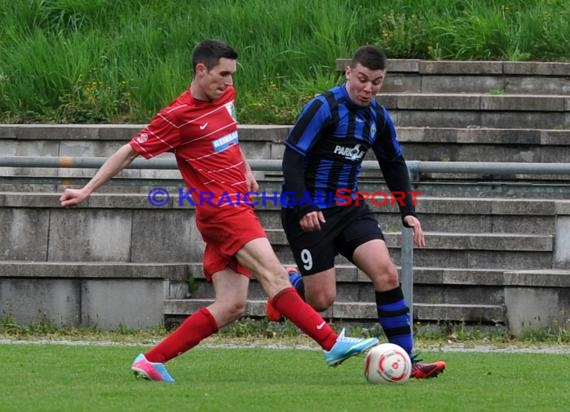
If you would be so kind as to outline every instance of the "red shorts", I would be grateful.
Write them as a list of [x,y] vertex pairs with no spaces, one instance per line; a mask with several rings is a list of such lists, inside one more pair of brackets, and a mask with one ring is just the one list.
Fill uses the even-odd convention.
[[203,269],[207,281],[211,282],[213,274],[229,267],[237,273],[251,277],[251,272],[236,261],[235,254],[247,243],[258,238],[266,238],[267,236],[253,209],[248,206],[228,206],[222,207],[215,206],[211,207],[200,207],[196,214],[196,224],[206,244],[203,260]]

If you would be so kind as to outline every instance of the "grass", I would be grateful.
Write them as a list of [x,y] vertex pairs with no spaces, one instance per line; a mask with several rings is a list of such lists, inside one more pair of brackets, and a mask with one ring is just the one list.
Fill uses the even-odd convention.
[[[43,322],[21,326],[6,315],[0,322],[0,359],[6,379],[0,379],[0,391],[3,395],[2,411],[119,411],[172,410],[180,408],[191,411],[214,411],[230,409],[234,411],[300,411],[350,411],[364,409],[423,411],[517,411],[523,408],[542,411],[559,410],[570,397],[570,344],[568,332],[530,332],[515,338],[502,329],[450,324],[416,325],[416,347],[426,361],[445,359],[449,368],[441,378],[428,381],[412,381],[400,386],[375,386],[367,384],[362,374],[362,357],[348,361],[338,368],[326,368],[317,346],[289,322],[277,323],[245,318],[205,340],[203,344],[169,363],[169,370],[178,382],[170,385],[134,380],[128,368],[135,355],[146,350],[161,340],[169,331],[163,328],[140,330],[119,329],[114,331],[103,331],[96,328],[85,329],[63,328]],[[377,331],[354,326],[350,330],[351,336],[366,336]],[[515,353],[518,349],[527,351],[532,348],[552,353]],[[482,347],[496,349],[489,353],[477,352]],[[447,352],[458,348],[469,352]]]
[[199,347],[170,362],[169,370],[177,381],[172,385],[135,380],[128,369],[136,353],[147,350],[147,346],[85,346],[22,344],[1,344],[0,361],[4,367],[0,386],[3,411],[146,411],[156,410],[219,411],[223,410],[242,411],[353,411],[357,410],[418,411],[514,411],[525,410],[558,411],[570,403],[570,358],[565,355],[515,353],[425,353],[429,359],[446,359],[448,370],[439,378],[426,381],[411,380],[403,385],[369,385],[362,375],[362,358],[352,359],[337,368],[326,367],[318,350],[294,349]]
[[207,2],[167,0],[156,1],[124,0],[32,0],[22,1],[0,0],[0,54],[6,58],[0,59],[0,122],[99,123],[146,123],[154,113],[178,95],[190,82],[190,51],[196,42],[207,37],[221,38],[233,44],[241,55],[235,80],[238,90],[238,117],[243,124],[291,124],[302,106],[311,96],[334,85],[339,79],[334,63],[337,58],[350,56],[358,45],[373,43],[385,48],[389,58],[570,61],[568,45],[570,38],[570,3],[563,0],[394,0],[383,2],[372,0],[290,0],[286,2],[270,2],[263,0],[211,0]]

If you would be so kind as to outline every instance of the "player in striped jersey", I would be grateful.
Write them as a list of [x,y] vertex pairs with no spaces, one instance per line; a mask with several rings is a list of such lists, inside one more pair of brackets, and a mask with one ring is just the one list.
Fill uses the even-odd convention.
[[[284,182],[283,189],[290,197],[282,212],[282,223],[300,274],[291,271],[290,281],[312,306],[319,311],[327,310],[336,300],[335,256],[340,253],[371,278],[374,287],[379,321],[389,341],[403,347],[414,361],[413,377],[426,378],[437,376],[445,369],[445,362],[419,363],[412,352],[414,347],[408,306],[404,299],[397,270],[390,257],[380,226],[371,210],[358,193],[358,184],[362,163],[368,150],[372,149],[379,163],[388,187],[393,195],[397,194],[403,225],[412,229],[415,244],[425,246],[425,239],[420,222],[415,214],[415,199],[412,195],[408,172],[393,122],[387,110],[375,100],[384,80],[386,60],[384,52],[375,46],[363,46],[357,50],[345,72],[346,82],[309,101],[303,109],[285,141],[286,146],[283,161]],[[279,314],[268,302],[267,308],[268,318],[279,319]]]

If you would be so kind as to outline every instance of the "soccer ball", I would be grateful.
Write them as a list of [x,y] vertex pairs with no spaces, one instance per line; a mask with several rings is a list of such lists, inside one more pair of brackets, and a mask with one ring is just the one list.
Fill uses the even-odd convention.
[[402,383],[408,380],[411,374],[412,364],[410,357],[405,350],[396,344],[388,343],[384,343],[375,346],[367,353],[364,363],[364,374],[368,382],[372,384],[387,383]]

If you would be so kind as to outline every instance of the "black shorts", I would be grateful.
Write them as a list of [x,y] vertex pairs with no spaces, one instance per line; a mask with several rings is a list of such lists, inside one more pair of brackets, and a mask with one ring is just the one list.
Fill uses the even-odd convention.
[[301,229],[296,211],[292,208],[283,208],[281,214],[283,227],[295,260],[301,274],[306,275],[314,274],[334,267],[335,256],[339,253],[353,263],[352,257],[355,249],[359,246],[373,239],[385,240],[376,218],[366,203],[362,203],[358,205],[338,206],[322,209],[326,222],[321,225],[321,231],[306,232]]

